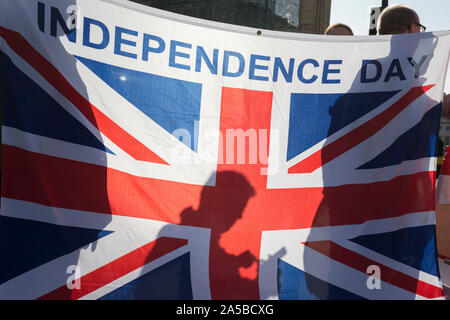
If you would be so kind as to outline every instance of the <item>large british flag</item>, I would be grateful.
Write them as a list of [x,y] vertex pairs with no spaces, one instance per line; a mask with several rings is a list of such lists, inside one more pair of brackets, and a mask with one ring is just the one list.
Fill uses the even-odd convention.
[[[435,244],[435,190],[436,138],[439,126],[441,97],[450,40],[450,33],[398,36],[399,46],[389,37],[330,38],[269,32],[258,37],[254,29],[242,29],[173,15],[120,1],[75,1],[81,28],[72,29],[64,25],[74,1],[40,1],[1,2],[0,9],[0,38],[2,81],[2,170],[0,232],[0,299],[438,299],[443,297]],[[227,55],[251,67],[242,71],[225,65]],[[354,61],[366,61],[364,75]],[[266,70],[274,77],[270,81],[263,75]],[[378,68],[374,77],[369,66]]]

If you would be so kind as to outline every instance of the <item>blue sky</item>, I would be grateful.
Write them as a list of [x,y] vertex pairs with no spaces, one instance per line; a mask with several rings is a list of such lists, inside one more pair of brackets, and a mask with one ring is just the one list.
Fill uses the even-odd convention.
[[[348,24],[353,30],[356,35],[368,35],[369,23],[370,8],[373,7],[381,6],[382,0],[332,0],[330,23],[341,22]],[[389,0],[389,5],[398,4],[404,4],[409,6],[418,13],[422,24],[426,26],[428,31],[450,30],[450,0],[409,0],[397,1]],[[447,78],[445,86],[445,91],[450,94],[450,66],[447,73]]]

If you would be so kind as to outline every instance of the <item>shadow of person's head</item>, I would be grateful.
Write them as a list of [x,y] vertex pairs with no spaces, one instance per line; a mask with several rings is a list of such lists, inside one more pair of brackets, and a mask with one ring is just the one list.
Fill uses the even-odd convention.
[[241,218],[244,210],[250,198],[255,195],[255,191],[245,176],[240,173],[232,171],[222,171],[213,174],[210,178],[206,186],[203,187],[199,204],[195,214],[182,214],[182,220],[181,224],[192,224],[193,220],[197,221],[201,221],[201,225],[215,225],[217,233],[223,233],[230,229],[237,220]]

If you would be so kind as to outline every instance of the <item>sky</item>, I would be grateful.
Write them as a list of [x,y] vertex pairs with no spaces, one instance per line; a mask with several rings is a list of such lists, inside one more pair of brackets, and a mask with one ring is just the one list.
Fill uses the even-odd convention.
[[[349,25],[352,29],[355,35],[368,35],[369,25],[370,7],[380,7],[383,0],[331,0],[331,7],[330,24],[341,22]],[[402,1],[389,0],[389,5],[400,4],[408,5],[418,13],[421,24],[427,27],[427,31],[450,30],[450,0],[400,0]],[[447,72],[447,79],[445,85],[445,89],[446,93],[450,93],[450,65]]]

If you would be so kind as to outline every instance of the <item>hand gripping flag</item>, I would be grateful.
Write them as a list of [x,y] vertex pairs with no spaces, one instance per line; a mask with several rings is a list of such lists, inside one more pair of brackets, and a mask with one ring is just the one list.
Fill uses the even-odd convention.
[[443,299],[435,242],[435,192],[436,140],[439,124],[442,92],[450,44],[450,32],[371,37],[332,37],[264,31],[190,18],[118,0],[22,0],[0,2],[0,35],[2,90],[2,171],[0,229],[0,299]]

